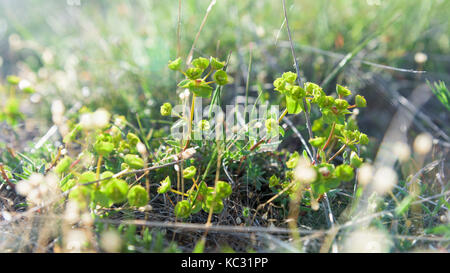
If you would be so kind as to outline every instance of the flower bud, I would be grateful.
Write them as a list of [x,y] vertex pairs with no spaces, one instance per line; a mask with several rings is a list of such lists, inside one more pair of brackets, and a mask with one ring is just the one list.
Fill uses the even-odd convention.
[[60,160],[58,164],[57,164],[55,168],[55,172],[58,174],[61,174],[67,171],[69,168],[72,162],[72,160],[69,156],[65,156],[62,160]]
[[144,187],[140,186],[141,185],[136,185],[131,188],[128,193],[127,197],[128,201],[131,206],[140,207],[146,206],[149,200],[148,194]]
[[289,71],[290,72],[287,72],[283,73],[282,78],[287,82],[291,84],[295,84],[293,83],[295,82],[297,78],[297,74]]
[[349,181],[353,179],[354,177],[354,173],[353,168],[349,165],[343,164],[336,167],[335,173],[336,177],[343,181]]
[[131,154],[126,154],[124,158],[125,163],[130,167],[134,169],[140,169],[144,167],[144,160],[137,155]]
[[213,78],[219,86],[220,85],[226,85],[228,82],[228,77],[225,71],[221,70],[219,70],[214,74]]
[[355,103],[357,107],[362,108],[367,106],[367,104],[366,100],[363,96],[357,95],[356,95],[355,99]]
[[232,191],[232,188],[230,184],[226,182],[222,181],[217,181],[216,188],[216,196],[221,199],[226,198],[231,195]]
[[194,177],[196,173],[196,168],[195,166],[191,166],[183,170],[183,177],[186,179],[190,179]]
[[369,139],[367,135],[363,133],[361,133],[359,137],[359,143],[362,145],[367,145],[369,143]]
[[225,62],[221,62],[217,59],[213,57],[211,57],[210,60],[211,68],[215,70],[218,70],[223,68],[225,64]]
[[160,111],[160,112],[162,116],[167,116],[171,115],[172,109],[172,105],[169,103],[165,103],[161,106]]
[[204,70],[209,66],[209,60],[205,58],[201,57],[197,58],[192,61],[192,65],[197,68]]
[[178,202],[175,207],[174,210],[175,216],[181,218],[185,218],[189,217],[191,211],[190,209],[190,205],[188,200],[183,200],[179,202]]
[[340,85],[337,85],[336,88],[337,94],[341,97],[345,97],[351,95],[351,91],[347,88]]
[[113,179],[106,185],[105,189],[105,193],[107,196],[109,198],[116,204],[125,202],[127,198],[128,189],[128,185],[124,180],[118,179]]
[[169,69],[176,71],[181,69],[181,66],[182,62],[181,58],[177,58],[176,60],[172,61],[170,61],[168,65]]
[[164,180],[159,183],[162,184],[158,187],[157,192],[161,194],[167,193],[171,188],[171,181],[169,176],[167,176]]

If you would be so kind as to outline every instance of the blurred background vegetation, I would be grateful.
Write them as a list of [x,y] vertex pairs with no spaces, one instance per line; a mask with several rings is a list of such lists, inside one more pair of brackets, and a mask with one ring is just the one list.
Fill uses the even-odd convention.
[[[145,128],[160,127],[159,106],[166,101],[177,102],[175,73],[171,73],[166,66],[170,59],[187,56],[210,1],[206,0],[182,0],[154,1],[148,0],[118,1],[4,0],[0,4],[0,79],[10,74],[18,74],[36,86],[37,94],[31,98],[32,107],[23,106],[34,124],[35,135],[41,136],[51,124],[50,104],[56,98],[62,98],[68,110],[76,101],[91,108],[104,107],[115,113],[124,115],[136,125],[136,113]],[[308,81],[322,83],[344,57],[356,49],[356,56],[324,88],[331,94],[335,82],[347,85],[369,99],[369,109],[360,115],[361,128],[373,136],[382,137],[398,96],[408,96],[414,88],[428,80],[450,82],[450,28],[448,24],[450,1],[440,0],[400,0],[394,1],[372,0],[306,1],[287,1],[293,38],[304,78]],[[231,51],[229,71],[234,79],[234,83],[226,87],[224,99],[242,101],[245,89],[250,53],[252,56],[252,66],[249,80],[251,97],[256,97],[259,91],[265,92],[263,97],[277,103],[279,98],[272,96],[272,80],[284,71],[293,69],[284,23],[282,2],[273,0],[217,1],[211,11],[195,48],[194,56],[216,55],[224,60]],[[424,110],[437,126],[444,127],[449,121],[445,109],[434,97]],[[413,73],[409,70],[422,71],[427,73]],[[409,71],[400,71],[392,68],[403,68]]]

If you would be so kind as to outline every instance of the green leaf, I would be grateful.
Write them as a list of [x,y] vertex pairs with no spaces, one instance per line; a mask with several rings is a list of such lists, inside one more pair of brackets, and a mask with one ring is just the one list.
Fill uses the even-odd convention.
[[286,103],[287,109],[289,114],[299,114],[302,110],[302,101],[294,98],[294,97],[290,95],[286,95]]

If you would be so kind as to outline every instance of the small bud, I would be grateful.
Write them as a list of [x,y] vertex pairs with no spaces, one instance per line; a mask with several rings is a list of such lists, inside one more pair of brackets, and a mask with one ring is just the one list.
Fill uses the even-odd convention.
[[214,74],[213,78],[219,86],[220,85],[226,85],[228,82],[228,77],[225,71],[221,70],[219,70]]
[[361,133],[359,137],[359,143],[362,145],[367,145],[369,143],[369,139],[367,135],[363,133]]
[[21,80],[18,76],[12,75],[8,76],[7,77],[7,82],[12,85],[18,85]]
[[136,185],[131,188],[128,193],[127,197],[128,201],[131,206],[140,207],[146,206],[149,200],[148,194],[144,187],[140,186],[141,185]]
[[340,99],[336,99],[335,102],[337,108],[341,110],[347,109],[349,105],[349,104],[346,100]]
[[197,68],[204,70],[209,66],[209,60],[205,58],[201,57],[197,58],[192,61],[192,65]]
[[363,161],[354,151],[352,151],[350,157],[351,166],[355,168],[359,168],[362,165]]
[[165,179],[160,182],[161,185],[158,187],[157,192],[161,194],[167,193],[171,188],[171,181],[169,176],[168,175]]
[[356,95],[355,99],[355,103],[357,107],[362,108],[367,106],[367,104],[366,100],[363,96],[357,95]]
[[351,91],[347,88],[340,85],[337,85],[336,89],[337,93],[340,97],[345,97],[351,95]]
[[295,82],[297,78],[297,74],[289,71],[290,72],[287,72],[283,73],[282,78],[287,82],[291,84],[295,84],[293,83]]
[[125,163],[130,167],[134,169],[140,169],[144,167],[144,160],[137,155],[131,154],[126,154],[124,158]]
[[337,177],[343,181],[349,181],[353,179],[354,177],[354,171],[352,167],[349,165],[343,164],[336,167],[335,174]]
[[167,116],[171,115],[172,109],[172,105],[169,103],[165,103],[161,106],[160,111],[160,112],[162,116]]
[[206,120],[200,120],[202,121],[198,122],[197,126],[199,127],[201,131],[208,131],[210,129],[210,125],[208,121]]
[[169,69],[176,71],[180,70],[181,68],[182,61],[181,58],[177,58],[176,60],[172,61],[170,61],[168,65]]
[[210,60],[211,68],[215,70],[218,70],[223,68],[225,64],[225,62],[221,62],[217,59],[213,57],[211,57]]
[[232,188],[230,184],[226,182],[222,181],[217,181],[217,184],[215,189],[216,191],[216,196],[221,199],[226,198],[231,195],[232,191]]
[[196,173],[196,168],[195,166],[191,166],[183,170],[183,177],[186,179],[190,179],[194,177]]
[[286,166],[290,169],[292,169],[296,167],[299,159],[300,157],[298,153],[299,152],[294,152],[290,157],[288,161],[286,162]]
[[72,162],[72,158],[68,157],[70,156],[66,156],[56,165],[55,170],[55,171],[57,174],[61,174],[65,172],[69,169],[70,165]]
[[127,199],[128,188],[128,184],[123,180],[119,179],[113,179],[106,185],[105,190],[105,194],[116,204],[125,202]]
[[183,218],[187,218],[190,214],[191,213],[189,201],[188,200],[184,200],[177,203],[174,209],[174,214],[175,212],[176,217]]

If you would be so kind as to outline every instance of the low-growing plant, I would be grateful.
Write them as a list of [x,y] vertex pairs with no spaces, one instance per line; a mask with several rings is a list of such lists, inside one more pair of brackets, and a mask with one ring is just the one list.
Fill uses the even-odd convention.
[[0,122],[5,121],[11,125],[15,125],[24,118],[24,116],[20,109],[20,105],[21,101],[29,95],[35,92],[35,90],[27,80],[22,79],[17,76],[11,75],[6,78],[6,82],[7,82],[5,86],[0,85],[0,93],[3,93],[7,98],[0,112]]

